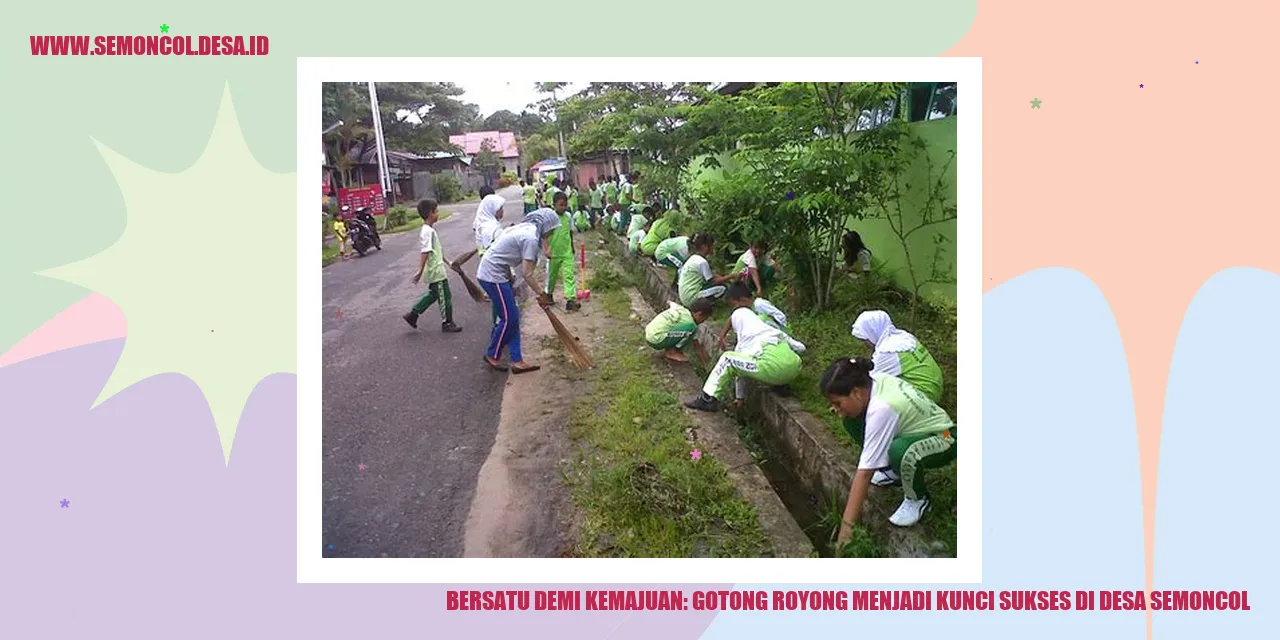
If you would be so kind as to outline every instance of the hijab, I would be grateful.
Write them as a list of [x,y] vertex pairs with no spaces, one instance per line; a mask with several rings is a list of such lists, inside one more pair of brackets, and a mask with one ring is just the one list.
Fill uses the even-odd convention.
[[495,230],[500,226],[496,215],[503,210],[506,200],[501,196],[492,194],[485,197],[478,207],[473,225],[476,241],[478,247],[487,247],[495,235]]
[[872,342],[875,346],[875,352],[883,352],[896,353],[914,349],[917,344],[916,338],[911,334],[895,327],[890,317],[884,310],[865,311],[858,316],[852,326],[852,333],[855,338]]
[[544,237],[556,229],[560,224],[559,216],[552,209],[544,207],[531,212],[525,216],[524,222],[533,224],[537,227],[539,238]]

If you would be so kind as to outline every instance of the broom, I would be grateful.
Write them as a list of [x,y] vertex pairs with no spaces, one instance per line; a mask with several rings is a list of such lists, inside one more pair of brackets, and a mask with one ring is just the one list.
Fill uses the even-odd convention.
[[[582,369],[589,369],[594,367],[594,363],[582,347],[579,341],[560,320],[549,307],[542,308],[546,313],[559,339],[568,353],[570,361]],[[541,295],[528,280],[524,280],[526,284],[535,295]]]
[[580,250],[581,280],[582,285],[575,296],[580,300],[590,299],[591,292],[589,288],[587,288],[587,281],[585,255],[585,243],[582,243]]
[[462,280],[470,296],[478,303],[487,303],[491,301],[482,288],[465,273],[460,266],[455,266],[451,265],[452,268]]

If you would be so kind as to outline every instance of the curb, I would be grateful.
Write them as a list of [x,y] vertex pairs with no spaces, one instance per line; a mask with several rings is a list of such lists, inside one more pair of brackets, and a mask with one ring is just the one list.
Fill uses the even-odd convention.
[[[758,411],[766,428],[762,430],[769,441],[784,456],[786,465],[794,474],[812,501],[820,500],[833,492],[845,499],[857,467],[856,460],[848,446],[839,442],[824,423],[803,409],[796,400],[761,391],[756,385],[749,387],[747,403]],[[938,542],[927,539],[920,527],[900,528],[888,523],[888,518],[896,509],[901,498],[900,489],[885,489],[872,485],[863,510],[862,523],[901,558],[955,557],[940,554]],[[669,283],[673,273],[638,256],[628,256],[625,241],[610,232],[610,249],[625,266],[644,276],[640,291],[654,308],[663,309],[673,295]],[[717,345],[718,332],[708,321],[697,328],[696,340],[713,361],[721,355]]]

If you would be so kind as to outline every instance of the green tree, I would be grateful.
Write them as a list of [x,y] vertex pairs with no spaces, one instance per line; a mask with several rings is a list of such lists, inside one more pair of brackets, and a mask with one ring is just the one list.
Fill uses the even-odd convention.
[[746,241],[768,238],[794,273],[799,289],[817,309],[829,306],[841,252],[841,241],[849,220],[864,218],[876,192],[884,185],[885,157],[892,156],[906,124],[898,120],[875,129],[854,134],[860,115],[868,109],[877,109],[900,94],[903,85],[890,83],[785,83],[753,89],[736,96],[711,96],[688,115],[699,136],[705,136],[701,149],[733,150],[734,158],[745,166],[745,172],[722,184],[713,181],[700,196],[708,206],[711,218]]
[[495,151],[493,141],[486,137],[481,143],[479,151],[473,159],[473,166],[480,171],[485,180],[486,185],[492,186],[501,172],[503,167],[501,159]]

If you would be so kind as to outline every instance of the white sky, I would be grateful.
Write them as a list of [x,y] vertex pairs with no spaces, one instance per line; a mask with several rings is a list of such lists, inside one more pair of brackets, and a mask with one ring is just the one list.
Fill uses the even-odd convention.
[[[540,100],[545,96],[534,89],[534,83],[526,82],[456,82],[466,92],[459,98],[463,101],[478,105],[482,116],[486,117],[500,110],[508,110],[517,115],[526,110],[529,104]],[[563,90],[556,93],[561,97],[572,95],[582,88],[577,84],[571,83]]]

